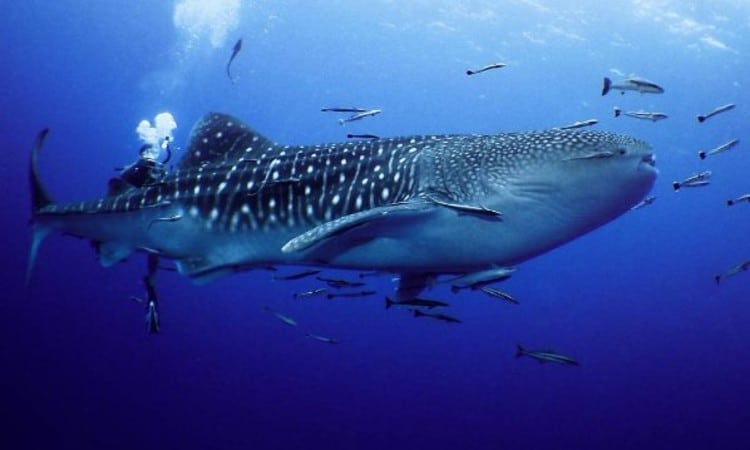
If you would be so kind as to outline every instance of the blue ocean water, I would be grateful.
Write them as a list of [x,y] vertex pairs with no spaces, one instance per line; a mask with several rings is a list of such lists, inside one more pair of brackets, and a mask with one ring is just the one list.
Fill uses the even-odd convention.
[[[748,192],[747,98],[749,4],[737,1],[692,2],[632,0],[615,2],[497,1],[220,1],[106,2],[32,0],[0,3],[0,117],[5,161],[0,167],[4,259],[0,308],[1,447],[11,449],[58,449],[173,448],[342,449],[425,448],[514,449],[750,448],[749,274],[740,274],[717,286],[712,277],[750,256],[746,204],[728,208],[724,201]],[[548,128],[594,117],[601,122],[594,128],[635,135],[653,144],[660,171],[653,206],[633,212],[571,243],[528,262],[502,287],[521,301],[517,307],[477,293],[434,291],[464,323],[451,325],[412,318],[406,311],[385,310],[381,295],[394,289],[388,276],[370,282],[382,294],[366,299],[293,300],[292,293],[318,286],[313,280],[274,282],[266,271],[248,272],[198,287],[171,271],[158,276],[163,332],[155,337],[144,332],[144,308],[128,299],[142,293],[143,257],[106,269],[99,267],[87,242],[68,237],[50,237],[41,250],[31,288],[22,285],[30,239],[27,159],[34,136],[43,126],[51,129],[40,163],[42,175],[55,199],[69,201],[100,197],[114,168],[132,162],[139,147],[136,124],[164,110],[177,118],[176,145],[184,148],[191,125],[208,110],[232,113],[279,143],[306,144],[344,140],[347,131],[392,136],[427,133],[493,133]],[[664,95],[600,93],[603,76],[619,79],[632,75],[652,79],[666,88]],[[365,105],[385,112],[344,128],[318,108],[335,105]],[[552,348],[579,360],[577,368],[513,358],[518,342],[530,348]],[[714,173],[710,187],[673,192],[671,183],[704,169]],[[657,123],[613,116],[612,108],[666,112],[670,118]],[[701,161],[696,153],[736,137],[742,142],[732,151]],[[731,101],[738,108],[699,125],[694,116]],[[243,48],[231,67],[237,83],[228,81],[224,68],[235,41],[242,36]],[[262,310],[264,304],[296,318],[300,326],[288,327]],[[500,61],[508,67],[467,78],[465,70]],[[305,338],[305,331],[336,337],[340,345],[328,345]]]

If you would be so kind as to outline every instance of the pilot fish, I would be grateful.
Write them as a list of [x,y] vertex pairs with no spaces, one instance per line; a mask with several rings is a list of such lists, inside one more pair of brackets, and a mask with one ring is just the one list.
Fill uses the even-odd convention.
[[[47,131],[39,134],[32,152],[30,174],[32,190],[33,232],[28,275],[43,237],[54,231],[93,241],[101,264],[108,267],[137,251],[150,253],[175,262],[180,273],[200,282],[244,270],[287,264],[400,273],[403,284],[442,274],[460,275],[516,264],[564,244],[624,214],[651,190],[657,175],[651,148],[643,141],[613,133],[578,130],[554,130],[486,135],[427,135],[301,146],[277,145],[230,114],[209,113],[194,126],[187,150],[175,168],[156,183],[128,188],[94,200],[62,204],[54,203],[37,174],[37,157]],[[180,216],[181,220],[165,221],[159,218]]]

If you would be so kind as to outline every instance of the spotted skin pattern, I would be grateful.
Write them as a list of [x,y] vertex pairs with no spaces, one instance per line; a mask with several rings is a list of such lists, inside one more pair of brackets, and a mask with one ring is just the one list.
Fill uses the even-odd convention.
[[[542,172],[556,165],[577,164],[590,170],[627,151],[650,155],[647,144],[632,138],[605,132],[554,129],[545,131],[491,135],[435,135],[389,138],[306,146],[286,146],[273,143],[234,117],[210,112],[193,127],[188,149],[176,168],[157,183],[88,202],[46,205],[34,211],[34,223],[98,241],[122,241],[134,250],[152,251],[176,260],[189,261],[208,268],[259,263],[280,263],[282,245],[290,239],[324,224],[341,222],[351,215],[355,217],[380,208],[435,199],[434,209],[460,204],[474,208],[485,207],[482,202],[512,190],[515,182]],[[85,217],[131,216],[151,214],[133,229],[104,232],[106,226],[86,223]],[[260,255],[248,249],[236,250],[232,236],[256,236],[246,247],[266,245],[279,252]],[[225,236],[215,245],[184,246],[217,235]],[[608,211],[608,216],[582,228],[592,228],[615,217]],[[363,267],[371,263],[368,256],[362,264],[347,262],[347,266]],[[188,224],[192,227],[181,241],[177,236]],[[397,267],[399,263],[384,262],[377,267]],[[424,230],[414,228],[412,235],[423,235]],[[447,229],[441,236],[452,236],[455,232]],[[618,215],[633,205],[617,208]],[[164,227],[172,227],[174,232],[165,234]],[[476,235],[476,239],[480,249],[482,236]],[[295,260],[308,265],[314,261]],[[191,255],[193,250],[207,255]],[[592,156],[605,155],[594,161]],[[549,247],[559,244],[550,240]],[[451,255],[448,248],[442,255]]]

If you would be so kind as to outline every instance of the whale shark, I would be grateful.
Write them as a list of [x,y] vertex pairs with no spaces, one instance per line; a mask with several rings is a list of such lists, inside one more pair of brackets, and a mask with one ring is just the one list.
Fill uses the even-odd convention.
[[110,266],[139,251],[173,261],[180,273],[200,282],[241,271],[271,266],[292,265],[391,272],[417,282],[416,292],[423,287],[427,276],[469,273],[517,264],[562,245],[622,215],[646,196],[656,180],[655,158],[649,145],[641,140],[609,132],[556,129],[488,135],[422,135],[314,145],[282,145],[273,142],[230,114],[208,113],[194,125],[183,159],[161,177],[141,186],[126,186],[91,201],[55,203],[38,176],[37,159],[47,131],[40,134],[32,150],[30,171],[33,233],[28,276],[43,238],[53,231],[88,239],[94,244],[101,265]]

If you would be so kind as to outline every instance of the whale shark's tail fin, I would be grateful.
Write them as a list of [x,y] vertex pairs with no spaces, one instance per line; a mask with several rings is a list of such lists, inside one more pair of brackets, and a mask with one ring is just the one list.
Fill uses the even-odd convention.
[[32,149],[29,174],[31,188],[32,228],[32,238],[26,274],[26,286],[30,283],[32,271],[38,250],[41,243],[51,229],[35,222],[34,217],[39,210],[54,203],[41,181],[38,172],[37,166],[38,154],[49,132],[49,128],[44,128],[36,136]]
[[606,95],[610,90],[611,88],[611,81],[608,77],[604,77],[603,81],[602,96]]

